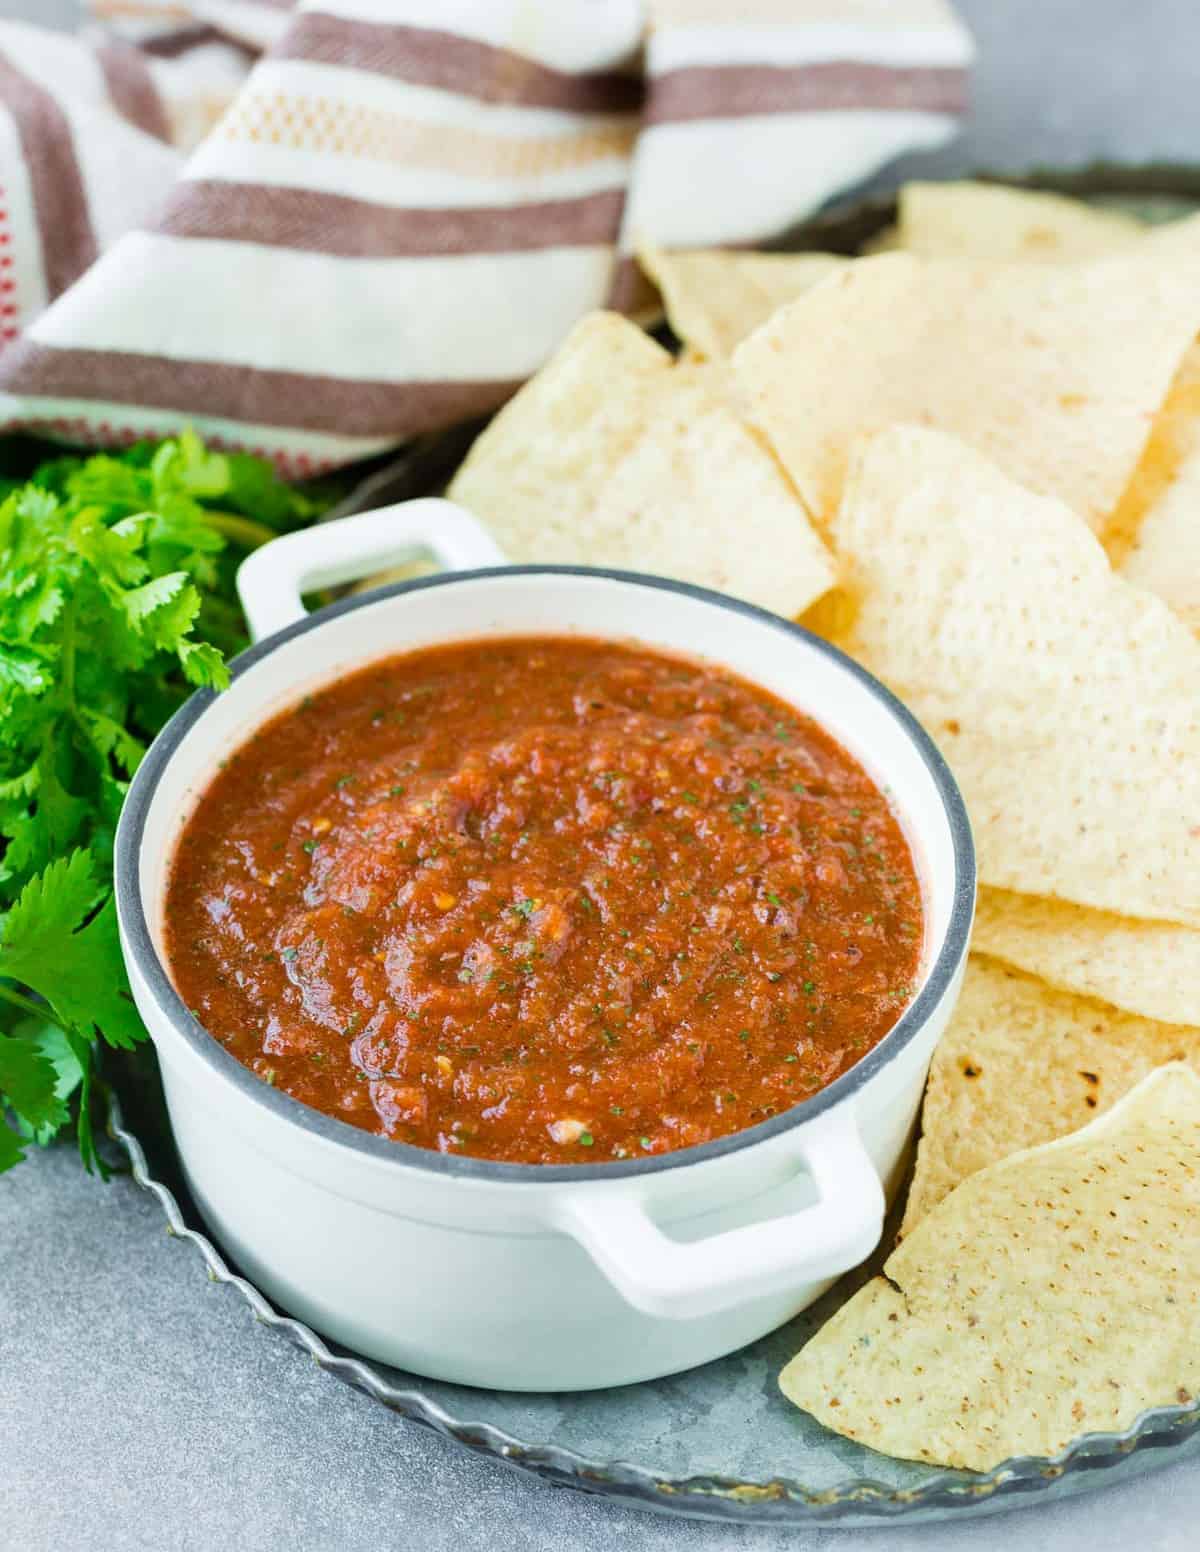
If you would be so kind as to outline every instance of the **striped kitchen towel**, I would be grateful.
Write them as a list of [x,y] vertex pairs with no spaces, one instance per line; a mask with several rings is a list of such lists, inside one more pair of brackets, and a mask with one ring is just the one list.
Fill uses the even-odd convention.
[[76,39],[15,23],[0,24],[0,426],[111,446],[193,424],[215,445],[256,450],[295,475],[331,468],[496,406],[542,363],[582,312],[606,304],[634,311],[646,298],[630,254],[641,240],[672,246],[754,242],[785,228],[902,151],[942,143],[962,109],[971,42],[943,0],[336,0],[92,0],[97,25]]

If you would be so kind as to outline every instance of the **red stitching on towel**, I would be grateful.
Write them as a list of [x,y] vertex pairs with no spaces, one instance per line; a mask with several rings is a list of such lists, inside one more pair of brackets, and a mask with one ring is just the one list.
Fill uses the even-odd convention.
[[[157,441],[170,432],[162,426],[116,426],[109,422],[99,423],[79,417],[55,416],[12,416],[0,422],[0,434],[18,430],[35,433],[40,432],[90,448],[129,446],[139,441]],[[204,431],[204,440],[211,449],[223,452],[247,452],[270,460],[284,478],[295,479],[322,475],[339,467],[342,461],[336,458],[318,458],[306,453],[271,449],[260,444],[252,446],[241,439]]]
[[[4,185],[0,185],[0,201],[5,201],[0,206],[0,245],[8,245],[10,241],[9,223],[10,219],[6,201],[8,192]],[[0,293],[11,296],[12,300],[8,305],[7,310],[14,315],[19,311],[16,302],[16,281],[12,276],[8,276],[0,282]],[[16,338],[19,332],[15,325],[7,323],[0,327],[0,347]],[[0,256],[0,267],[7,270],[12,268],[12,259],[10,255]]]

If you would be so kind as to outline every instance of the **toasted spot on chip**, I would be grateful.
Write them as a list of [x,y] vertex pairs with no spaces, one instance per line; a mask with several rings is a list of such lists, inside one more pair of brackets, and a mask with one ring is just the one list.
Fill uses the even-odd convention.
[[835,639],[889,684],[939,739],[968,801],[984,884],[1150,919],[1200,926],[1200,642],[1162,602],[1114,575],[1097,540],[1066,507],[1023,489],[959,441],[930,430],[898,426],[866,442],[857,454],[831,537],[841,559],[853,617]]
[[768,254],[718,250],[669,251],[647,247],[638,253],[639,263],[659,287],[670,326],[692,355],[712,360],[728,359],[736,346],[785,303],[789,302],[850,260],[826,253]]
[[1195,632],[1200,632],[1200,342],[1186,354],[1166,400],[1154,422],[1151,435],[1135,472],[1102,538],[1114,567],[1131,582],[1161,596]]
[[933,1059],[922,1115],[922,1132],[902,1229],[906,1235],[962,1180],[1014,1152],[1074,1132],[1099,1111],[1107,1110],[1154,1068],[1181,1059],[1200,1069],[1200,1028],[1168,1024],[1132,1015],[1095,1000],[1052,989],[1039,980],[976,953],[971,958],[959,1004]]
[[925,260],[897,252],[846,264],[782,309],[737,348],[733,361],[754,421],[763,427],[813,515],[827,522],[836,510],[853,440],[897,422],[919,423],[954,434],[998,463],[1010,477],[1039,493],[1058,497],[1098,530],[1104,526],[1137,465],[1152,422],[1185,352],[1200,330],[1200,259],[1189,255],[1151,261],[1138,246],[1113,258],[1077,265]]
[[1056,1455],[1082,1431],[1122,1431],[1146,1408],[1175,1403],[1200,1387],[1200,1079],[1187,1067],[1169,1064],[1152,1073],[1118,1105],[1075,1134],[1014,1155],[966,1180],[890,1255],[883,1272],[849,1300],[785,1368],[780,1383],[786,1396],[837,1433],[894,1456],[985,1471],[1016,1455]]
[[613,313],[597,313],[579,323],[552,361],[507,405],[477,440],[447,493],[483,519],[513,562],[552,562],[620,567],[657,573],[725,591],[790,617],[800,613],[833,584],[833,560],[812,526],[789,481],[728,402],[725,372],[716,366],[676,365],[668,353],[634,326]]
[[1029,973],[1058,988],[1100,1000],[1149,1019],[1184,1025],[1200,1024],[1200,930],[1174,924],[1133,919],[1110,912],[1090,910],[1063,902],[983,887],[979,893],[972,947]]
[[1178,476],[1155,505],[1147,511],[1136,537],[1118,567],[1127,580],[1162,597],[1193,631],[1200,634],[1200,446],[1181,467]]

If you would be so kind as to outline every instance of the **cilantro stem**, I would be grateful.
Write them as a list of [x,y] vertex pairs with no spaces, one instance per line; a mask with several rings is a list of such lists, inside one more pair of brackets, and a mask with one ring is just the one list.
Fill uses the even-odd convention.
[[237,514],[206,508],[205,519],[212,528],[244,548],[255,549],[279,536],[275,530],[264,524]]
[[60,654],[60,686],[64,704],[73,710],[75,705],[75,662],[76,642],[75,637],[76,615],[76,603],[73,597],[64,609]]
[[49,1004],[37,1002],[5,984],[0,983],[0,998],[31,1016],[54,1024],[61,1028],[64,1028],[60,1020],[56,1018]]

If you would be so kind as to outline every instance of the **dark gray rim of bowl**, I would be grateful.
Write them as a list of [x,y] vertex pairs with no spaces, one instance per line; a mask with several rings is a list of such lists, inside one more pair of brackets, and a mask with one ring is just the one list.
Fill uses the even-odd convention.
[[377,1136],[312,1108],[259,1079],[205,1030],[178,995],[153,943],[140,891],[139,865],[145,825],[155,792],[174,752],[222,692],[196,691],[161,730],[139,767],[126,798],[116,837],[115,873],[118,916],[129,954],[176,1032],[219,1078],[280,1118],[331,1143],[374,1158],[451,1177],[534,1184],[589,1181],[647,1175],[712,1160],[768,1140],[815,1118],[862,1088],[915,1037],[938,1007],[965,955],[973,917],[976,883],[974,846],[966,808],[954,778],[933,741],[909,710],[865,669],[818,636],[764,609],[701,587],[641,573],[602,568],[533,565],[463,570],[397,583],[335,602],[248,648],[230,664],[234,680],[285,645],[339,617],[405,594],[440,587],[468,586],[480,580],[524,576],[583,577],[678,594],[748,618],[831,659],[881,703],[919,755],[935,784],[950,830],[955,869],[954,892],[947,929],[921,991],[884,1039],[852,1068],[814,1096],[754,1127],[699,1145],[628,1161],[561,1165],[525,1164],[446,1154]]

